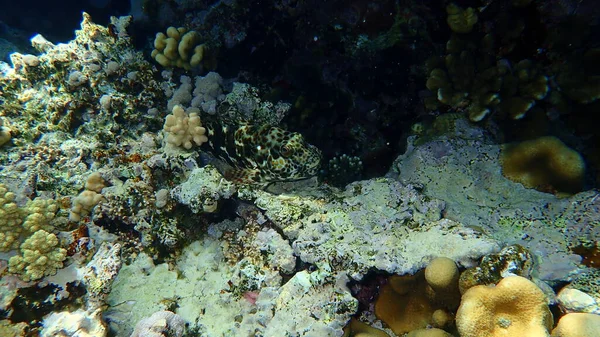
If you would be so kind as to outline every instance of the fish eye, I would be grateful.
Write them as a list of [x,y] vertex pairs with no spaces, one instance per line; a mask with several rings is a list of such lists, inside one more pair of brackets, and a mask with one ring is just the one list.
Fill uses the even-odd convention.
[[281,154],[282,156],[287,158],[287,157],[291,156],[292,152],[290,148],[288,146],[284,145],[281,148]]

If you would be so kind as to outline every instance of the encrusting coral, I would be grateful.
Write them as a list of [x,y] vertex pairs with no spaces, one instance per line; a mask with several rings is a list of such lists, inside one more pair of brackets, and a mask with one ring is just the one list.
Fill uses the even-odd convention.
[[522,142],[516,145],[507,145],[502,153],[502,171],[504,176],[527,187],[549,192],[555,191],[569,193],[575,193],[581,190],[584,182],[585,168],[585,162],[580,154],[567,146],[557,138],[549,136]]
[[507,276],[495,286],[475,286],[469,289],[463,294],[461,304],[456,315],[456,325],[461,337],[495,337],[512,336],[547,337],[553,321],[546,296],[534,283],[523,277],[517,276]]
[[344,330],[344,335],[341,337],[388,337],[388,334],[381,330],[372,327],[360,321],[353,318],[348,325]]
[[452,320],[452,316],[444,309],[449,308],[455,309],[458,305],[458,284],[459,272],[455,262],[451,259],[444,257],[437,257],[429,263],[424,272],[420,272],[414,275],[392,276],[388,279],[388,283],[382,287],[375,305],[375,315],[383,321],[398,335],[409,332],[409,336],[449,336],[441,329],[425,330],[426,327],[431,325],[441,327],[448,325]]
[[395,334],[400,335],[426,326],[431,323],[431,317],[435,309],[430,302],[425,293],[425,285],[422,274],[418,276],[411,275],[399,276],[395,275],[390,277],[387,284],[380,289],[379,295],[375,304],[375,315],[381,320],[386,323]]
[[451,334],[443,330],[435,328],[430,328],[432,329],[422,329],[414,330],[407,334],[406,337],[453,337]]

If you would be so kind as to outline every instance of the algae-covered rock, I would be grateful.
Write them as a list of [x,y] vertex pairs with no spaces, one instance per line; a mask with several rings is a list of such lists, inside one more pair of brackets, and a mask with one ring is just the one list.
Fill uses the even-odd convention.
[[477,285],[485,285],[496,284],[503,278],[509,275],[516,275],[529,277],[532,271],[533,263],[531,254],[523,247],[519,245],[514,245],[503,248],[499,253],[484,256],[477,267],[466,269],[460,276],[459,284],[460,292],[463,293],[468,289]]

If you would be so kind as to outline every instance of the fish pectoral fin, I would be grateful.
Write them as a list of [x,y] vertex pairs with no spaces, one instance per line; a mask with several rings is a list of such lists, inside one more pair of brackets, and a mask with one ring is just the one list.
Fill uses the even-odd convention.
[[225,172],[225,178],[230,181],[235,183],[246,184],[256,184],[261,182],[261,175],[259,169],[235,168],[231,168]]

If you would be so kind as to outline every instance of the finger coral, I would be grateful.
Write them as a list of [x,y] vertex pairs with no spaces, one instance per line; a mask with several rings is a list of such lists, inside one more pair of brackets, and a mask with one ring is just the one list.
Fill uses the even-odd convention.
[[174,27],[168,27],[166,34],[161,32],[157,33],[154,42],[154,49],[151,55],[156,61],[164,67],[176,67],[188,70],[199,66],[204,59],[206,47],[201,41],[200,35],[194,31],[188,31],[183,27],[176,28]]
[[478,18],[477,14],[474,9],[470,7],[466,9],[464,9],[453,3],[447,6],[447,14],[448,12],[447,22],[452,31],[459,33],[469,33],[477,22]]
[[198,114],[199,110],[192,108],[187,110],[194,110],[188,114],[180,105],[176,105],[173,109],[171,114],[167,116],[164,125],[164,131],[168,134],[167,139],[167,143],[177,146],[181,146],[187,149],[191,149],[194,144],[199,146],[203,143],[209,141],[206,135],[206,129],[202,127],[201,120]]
[[45,276],[55,274],[57,270],[63,267],[63,262],[66,258],[67,254],[66,249],[61,248],[57,236],[40,229],[30,237],[20,246],[21,254],[10,258],[9,263],[9,272],[19,274],[23,280],[27,281],[40,279]]

